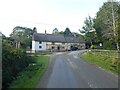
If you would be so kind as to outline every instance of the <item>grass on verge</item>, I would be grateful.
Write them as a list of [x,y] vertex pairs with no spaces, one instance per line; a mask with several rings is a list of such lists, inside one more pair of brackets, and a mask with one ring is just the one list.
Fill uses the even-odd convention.
[[40,78],[43,74],[44,73],[46,68],[47,68],[48,64],[48,61],[49,57],[43,56],[38,56],[40,57],[35,57],[35,63],[28,66],[23,72],[19,73],[17,79],[13,81],[13,84],[12,82],[9,88],[34,88],[37,84]]
[[36,52],[35,55],[45,55],[52,54],[52,52],[48,51],[39,51],[41,52]]
[[[96,55],[95,56],[94,52],[90,51],[91,52],[86,52],[81,55],[81,56],[83,59],[93,63],[105,69],[109,70],[114,73],[116,74],[120,74],[120,60],[117,59],[119,58],[112,58],[104,56]],[[105,54],[105,53],[104,52],[104,54]],[[113,63],[114,62],[116,63]]]

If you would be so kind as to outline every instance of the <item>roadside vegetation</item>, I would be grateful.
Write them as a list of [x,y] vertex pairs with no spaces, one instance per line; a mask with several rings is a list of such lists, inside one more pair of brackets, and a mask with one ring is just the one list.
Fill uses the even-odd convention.
[[3,41],[2,54],[2,88],[4,89],[8,87],[10,83],[16,79],[18,73],[25,69],[28,65],[34,62],[32,57],[28,57],[23,49],[17,48],[15,48],[8,44],[4,42]]
[[82,54],[81,56],[83,59],[93,63],[105,69],[109,70],[114,73],[119,74],[120,74],[120,61],[119,60],[120,58],[118,58],[118,54],[120,53],[117,52],[103,51],[96,50],[98,51],[93,50],[91,51],[89,51]]
[[34,57],[34,63],[29,64],[29,66],[25,68],[22,72],[19,73],[16,79],[17,80],[15,80],[11,83],[9,88],[35,88],[35,87],[40,79],[40,78],[43,74],[48,65],[48,61],[49,57],[44,56],[40,56],[38,57]]
[[48,51],[42,51],[40,52],[36,52],[35,55],[45,55],[52,54],[52,52]]
[[[37,82],[47,66],[49,57],[45,56],[42,55],[51,54],[53,53],[51,52],[38,52],[30,56],[26,53],[26,51],[30,51],[32,47],[32,37],[34,33],[37,33],[37,29],[35,26],[33,29],[25,27],[20,26],[16,26],[13,30],[9,38],[4,35],[2,35],[2,88],[5,89],[9,87],[12,88],[22,88],[20,87],[26,88],[30,88],[34,87]],[[97,15],[93,18],[90,16],[86,17],[83,27],[81,30],[79,30],[81,34],[73,32],[72,33],[68,27],[67,27],[64,32],[62,31],[59,32],[56,27],[53,31],[53,34],[61,34],[65,36],[76,36],[74,37],[80,36],[81,38],[79,39],[83,39],[85,40],[86,48],[99,49],[116,50],[120,50],[120,23],[120,6],[119,2],[113,2],[107,1],[109,2],[105,2],[96,14]],[[116,52],[110,52],[88,51],[90,52],[83,53],[81,57],[86,60],[96,64],[103,68],[104,68],[111,71],[115,73],[120,73],[120,61],[118,57],[117,59],[118,53]]]
[[119,26],[120,28],[120,3],[117,1],[106,1],[108,2],[104,2],[102,6],[100,7],[98,12],[97,12],[95,17],[93,18],[90,16],[86,17],[85,21],[84,22],[83,28],[79,31],[84,34],[85,35],[83,35],[86,42],[86,48],[90,48],[93,44],[95,46],[92,48],[96,48],[108,50],[120,50],[120,38],[119,40],[120,31]]
[[30,56],[26,53],[26,49],[25,49],[20,45],[19,47],[15,47],[15,45],[18,46],[19,44],[18,45],[16,44],[14,45],[13,41],[9,38],[8,38],[3,35],[2,38],[3,36],[2,43],[2,89],[15,88],[30,88],[35,87],[35,86],[44,72],[48,64],[48,61],[49,57],[47,56],[42,56],[47,54],[49,53],[50,55],[50,52],[44,52],[44,53],[42,52],[38,54],[41,56],[37,57],[36,55],[32,56]]
[[[30,88],[35,86],[40,77],[44,72],[46,67],[47,67],[48,61],[49,58],[47,56],[43,56],[43,55],[47,55],[52,53],[50,52],[39,52],[34,54],[36,55],[31,56],[25,52],[28,50],[28,51],[31,50],[32,44],[32,39],[33,33],[37,33],[37,29],[34,27],[33,29],[25,27],[17,26],[13,29],[13,31],[10,35],[10,37],[6,37],[6,36],[2,34],[2,89],[13,88],[22,88],[20,87],[26,88]],[[39,57],[36,56],[39,55]]]

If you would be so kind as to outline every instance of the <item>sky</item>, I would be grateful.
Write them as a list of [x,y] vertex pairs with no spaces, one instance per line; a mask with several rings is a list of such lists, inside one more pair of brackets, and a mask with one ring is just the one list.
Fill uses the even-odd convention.
[[69,28],[71,32],[78,32],[79,34],[79,29],[82,29],[82,27],[84,23],[85,18],[89,15],[93,18],[97,15],[96,14],[99,10],[99,8],[104,4],[102,3],[106,1],[104,0],[0,0],[0,30],[4,35],[9,36],[12,31],[14,27],[19,26],[31,28],[33,29],[35,27],[37,28],[37,32],[40,33],[44,33],[46,29],[47,33],[52,33],[53,29],[56,28],[60,31],[64,31],[66,28],[67,27]]

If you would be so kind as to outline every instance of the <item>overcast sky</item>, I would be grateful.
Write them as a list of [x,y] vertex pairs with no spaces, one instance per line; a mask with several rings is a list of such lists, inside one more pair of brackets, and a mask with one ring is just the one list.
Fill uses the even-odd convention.
[[39,34],[40,33],[44,33],[46,29],[47,33],[52,33],[52,31],[54,28],[58,28],[59,31],[64,31],[66,27],[69,27],[72,32],[79,32],[78,29],[81,29],[83,25],[85,19],[89,14],[92,18],[93,17],[97,14],[96,13],[103,4],[103,2],[106,0],[0,0],[0,31],[7,36],[10,34],[15,26],[21,26],[31,28],[36,27]]

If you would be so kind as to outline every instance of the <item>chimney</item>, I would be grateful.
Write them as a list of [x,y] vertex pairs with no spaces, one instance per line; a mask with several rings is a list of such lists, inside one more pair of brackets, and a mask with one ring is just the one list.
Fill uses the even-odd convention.
[[45,29],[45,36],[47,34]]

